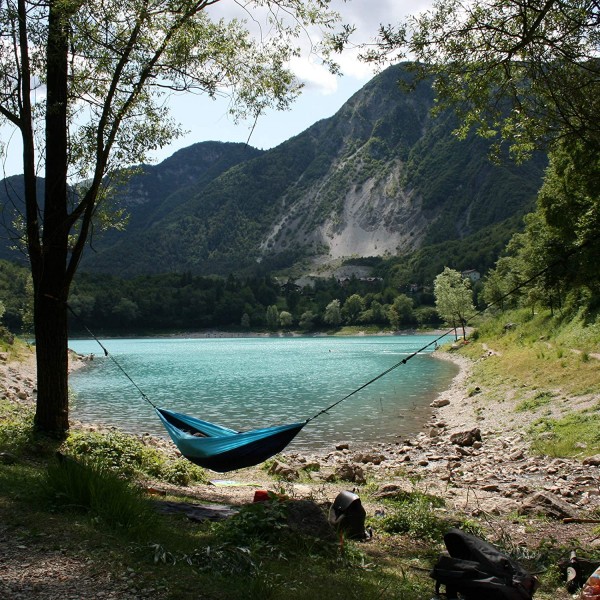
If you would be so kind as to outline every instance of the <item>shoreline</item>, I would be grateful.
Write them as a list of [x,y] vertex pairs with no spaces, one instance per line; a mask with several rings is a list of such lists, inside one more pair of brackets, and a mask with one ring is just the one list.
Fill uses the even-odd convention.
[[[369,337],[434,336],[444,337],[454,335],[454,329],[426,329],[422,330],[413,328],[394,331],[386,331],[372,332],[361,330],[354,332],[332,332],[324,331],[314,332],[282,331],[274,332],[240,331],[236,332],[215,329],[199,331],[121,335],[105,334],[97,334],[98,339],[212,339],[263,338],[300,338],[305,337],[309,338],[332,337]],[[69,339],[79,341],[93,339],[88,335],[74,335]]]
[[[207,471],[213,483],[185,488],[185,492],[206,501],[240,504],[250,502],[255,489],[270,489],[284,485],[294,497],[311,497],[317,489],[333,499],[340,489],[355,485],[357,490],[369,480],[384,492],[418,491],[443,497],[448,509],[476,517],[555,512],[574,518],[600,510],[600,463],[583,464],[580,460],[539,456],[531,453],[526,428],[534,415],[516,415],[509,400],[500,404],[482,401],[482,393],[469,393],[468,386],[475,362],[450,350],[435,353],[436,358],[453,362],[459,369],[448,388],[440,393],[431,404],[431,415],[416,435],[398,437],[393,441],[364,444],[341,442],[321,452],[287,452],[275,458],[268,474],[262,465],[224,474]],[[22,362],[0,361],[0,385],[9,402],[33,405],[35,384],[35,353]],[[176,452],[170,441],[143,436],[146,443],[152,443],[174,456]],[[591,528],[575,523],[561,526],[561,534],[572,535],[574,531],[591,532]],[[69,372],[85,366],[87,360],[71,353]],[[469,443],[457,443],[456,437],[469,432],[477,432]],[[74,429],[99,430],[103,427],[71,422]],[[513,523],[517,533],[526,538],[526,526],[521,523]],[[545,526],[551,536],[556,526],[549,522]],[[486,360],[491,354],[487,351],[479,360]],[[600,540],[597,536],[594,544],[600,546]]]

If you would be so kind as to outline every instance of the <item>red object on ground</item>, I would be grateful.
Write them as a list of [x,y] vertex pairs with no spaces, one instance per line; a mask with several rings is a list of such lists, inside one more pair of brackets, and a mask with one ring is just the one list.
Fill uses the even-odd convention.
[[254,496],[253,502],[264,502],[269,500],[269,492],[265,490],[256,490]]

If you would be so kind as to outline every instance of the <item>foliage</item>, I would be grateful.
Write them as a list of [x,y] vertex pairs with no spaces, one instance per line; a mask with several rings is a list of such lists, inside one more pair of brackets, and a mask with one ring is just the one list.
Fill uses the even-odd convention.
[[347,298],[342,307],[341,312],[342,316],[347,323],[351,324],[355,324],[364,307],[364,299],[358,294],[353,294]]
[[[600,277],[595,264],[600,242],[597,234],[600,215],[600,202],[597,191],[600,178],[600,163],[585,153],[581,143],[574,143],[569,146],[562,144],[552,154],[549,168],[538,198],[538,210],[525,218],[525,231],[514,235],[507,247],[506,256],[499,259],[494,270],[486,278],[484,297],[490,302],[500,302],[502,307],[520,305],[529,306],[533,310],[539,305],[561,311],[565,317],[573,317],[580,311],[589,315],[595,311],[600,290]],[[507,293],[526,284],[525,286],[505,301]]]
[[279,320],[279,313],[278,309],[276,305],[271,305],[267,307],[266,314],[266,324],[268,329],[273,331],[277,329],[280,323]]
[[522,157],[536,148],[561,139],[582,140],[590,152],[597,153],[600,131],[597,124],[599,71],[597,56],[600,43],[595,4],[582,1],[566,3],[555,0],[544,2],[508,0],[477,0],[466,5],[459,0],[437,0],[431,8],[397,26],[390,25],[380,28],[379,48],[366,54],[372,59],[410,55],[416,57],[419,67],[436,77],[436,90],[441,108],[451,106],[459,113],[461,134],[475,126],[482,137],[508,141],[515,156]]
[[572,413],[560,419],[543,418],[534,423],[531,432],[534,438],[533,447],[539,453],[557,457],[568,456],[591,456],[600,452],[600,415],[597,411],[600,407],[596,405],[591,409]]
[[396,500],[390,500],[386,503],[387,507],[385,516],[377,520],[375,524],[384,531],[388,533],[407,533],[417,538],[440,542],[449,525],[447,521],[436,514],[435,509],[444,506],[443,499],[418,492],[411,492]]
[[101,464],[107,469],[125,477],[139,476],[148,476],[179,485],[187,485],[192,481],[201,482],[207,481],[203,470],[183,459],[166,460],[164,456],[151,446],[145,444],[135,437],[122,433],[117,430],[105,432],[93,432],[77,431],[70,434],[64,445],[66,450],[77,460],[86,460]]
[[340,304],[340,300],[336,298],[331,301],[326,307],[324,316],[323,317],[324,322],[334,327],[339,326],[342,320],[342,317]]
[[273,494],[268,501],[253,503],[245,506],[235,515],[231,518],[214,526],[219,536],[223,541],[244,546],[267,545],[282,541],[282,537],[289,531],[287,525],[287,509],[285,501],[280,500]]
[[437,276],[434,282],[434,291],[436,302],[436,308],[441,317],[449,324],[455,326],[459,324],[463,327],[463,337],[466,337],[465,332],[465,325],[470,318],[475,314],[475,308],[473,304],[470,280],[457,271],[446,267],[442,273]]

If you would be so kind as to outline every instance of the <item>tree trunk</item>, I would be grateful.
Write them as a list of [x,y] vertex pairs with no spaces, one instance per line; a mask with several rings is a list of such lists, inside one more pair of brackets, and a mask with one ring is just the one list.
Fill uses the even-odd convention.
[[44,286],[40,286],[34,300],[34,311],[36,343],[37,377],[37,402],[34,423],[36,429],[54,437],[63,437],[69,428],[68,403],[68,337],[66,304],[52,296],[44,294]]
[[[34,287],[34,321],[35,325],[38,393],[34,424],[39,431],[55,436],[63,436],[69,428],[68,411],[68,343],[67,302],[70,284],[67,269],[70,224],[67,209],[68,129],[67,112],[68,78],[68,26],[69,6],[55,0],[51,0],[49,4],[47,58],[46,153],[45,162],[45,198],[43,216],[42,244],[40,249],[32,248],[31,239],[29,245],[34,254],[32,258],[32,271]],[[32,217],[28,212],[28,221]]]

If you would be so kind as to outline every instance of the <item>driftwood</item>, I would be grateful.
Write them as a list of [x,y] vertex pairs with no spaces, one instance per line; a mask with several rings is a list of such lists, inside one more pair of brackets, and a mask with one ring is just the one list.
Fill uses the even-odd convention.
[[572,518],[565,518],[563,519],[563,523],[600,523],[600,519],[582,518],[574,518],[570,517]]

